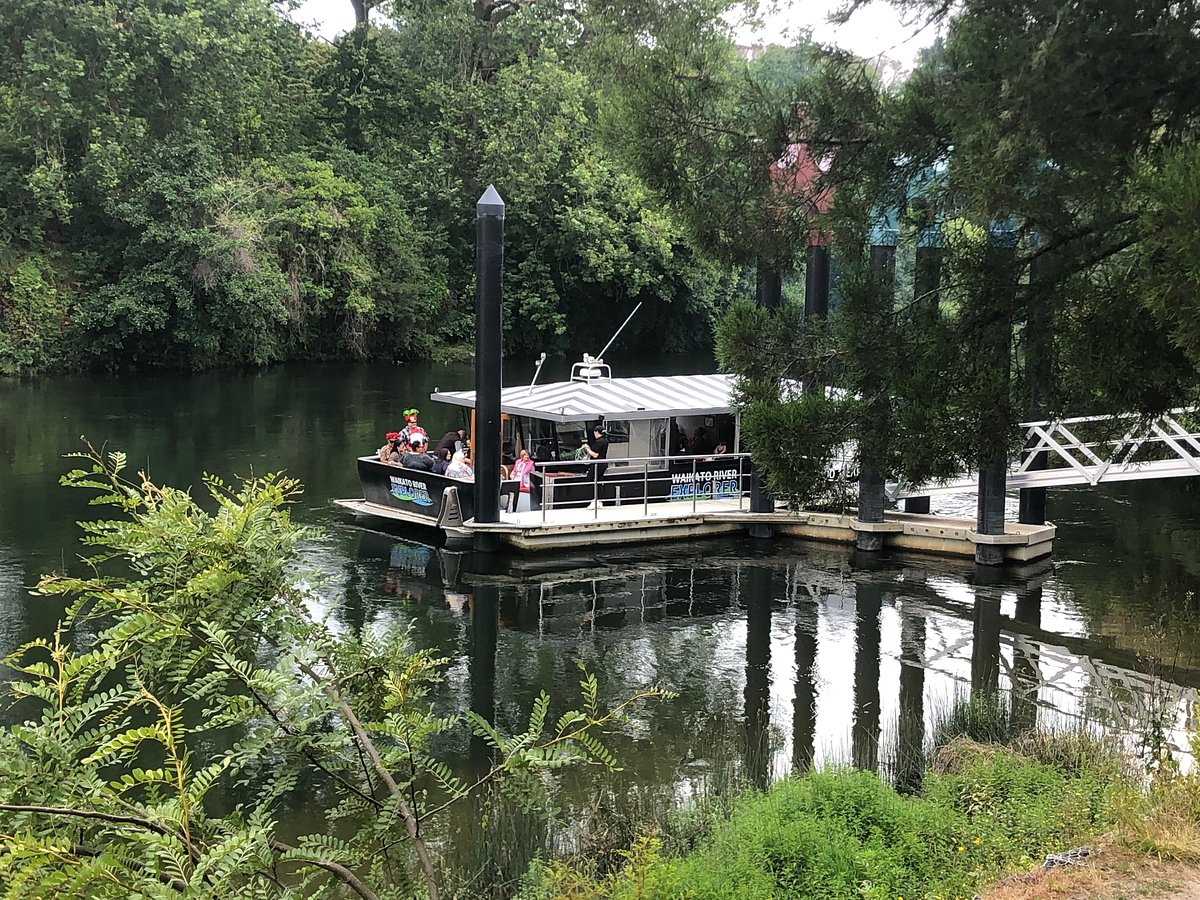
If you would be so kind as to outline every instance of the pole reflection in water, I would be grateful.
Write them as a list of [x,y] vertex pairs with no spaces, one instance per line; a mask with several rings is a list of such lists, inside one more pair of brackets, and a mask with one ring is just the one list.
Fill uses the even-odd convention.
[[925,672],[924,667],[926,624],[923,617],[907,609],[903,613],[901,629],[901,667],[899,679],[899,714],[895,778],[897,790],[914,792],[920,788],[924,770],[924,742],[925,732],[924,709],[924,692]]
[[993,695],[998,692],[999,685],[1001,618],[1000,588],[995,586],[1000,573],[989,567],[977,567],[974,582],[973,634],[971,664],[971,696]]
[[[1040,678],[1038,654],[1026,640],[1016,639],[1013,648],[1012,707],[1013,723],[1022,730],[1032,729],[1037,723],[1037,706]],[[1043,583],[1040,578],[1018,593],[1014,618],[1018,622],[1040,628]]]
[[751,568],[747,595],[746,644],[745,714],[746,730],[746,770],[750,783],[759,790],[766,790],[770,781],[770,683],[771,607],[773,584],[772,569],[756,566]]
[[[885,585],[871,579],[871,574],[864,572],[856,579],[855,594],[855,635],[856,639],[854,677],[854,716],[852,732],[852,760],[855,767],[868,770],[877,769],[880,732],[880,653],[881,635],[880,618]],[[861,559],[862,554],[855,554],[856,568],[860,562],[875,562]]]
[[817,636],[819,624],[818,610],[815,602],[802,601],[796,606],[795,643],[796,678],[793,711],[793,747],[792,766],[793,772],[798,774],[812,768],[815,752],[816,700],[814,672],[817,649]]
[[[495,680],[500,587],[496,583],[476,582],[472,590],[470,612],[469,671],[471,710],[489,722],[495,722]],[[476,775],[483,775],[491,765],[493,751],[482,738],[472,735],[470,745],[471,768]]]

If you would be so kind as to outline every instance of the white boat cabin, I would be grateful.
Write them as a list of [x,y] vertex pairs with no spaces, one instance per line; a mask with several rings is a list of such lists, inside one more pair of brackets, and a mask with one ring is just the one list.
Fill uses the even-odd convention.
[[[511,463],[521,449],[527,449],[537,463],[573,459],[594,423],[602,420],[609,440],[607,459],[610,468],[623,466],[622,460],[650,458],[650,470],[665,469],[671,456],[712,453],[723,443],[728,454],[740,450],[739,420],[732,404],[733,375],[719,374],[612,378],[607,364],[586,356],[584,362],[574,364],[571,381],[509,387],[501,391],[502,435],[502,462]],[[474,413],[475,391],[437,391],[430,395],[434,401],[461,406]]]

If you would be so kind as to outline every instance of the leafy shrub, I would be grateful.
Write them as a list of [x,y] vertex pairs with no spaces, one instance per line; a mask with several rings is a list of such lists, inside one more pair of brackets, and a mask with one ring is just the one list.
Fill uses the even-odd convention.
[[525,898],[706,898],[735,900],[859,897],[875,898],[972,896],[979,885],[1013,868],[1026,867],[1045,853],[1066,850],[1090,839],[1112,826],[1111,780],[1116,770],[1109,764],[1087,765],[1071,773],[1001,748],[961,742],[954,745],[954,770],[928,776],[921,796],[901,796],[872,772],[845,770],[813,773],[777,784],[768,794],[745,796],[698,850],[676,859],[660,859],[661,841],[633,849],[625,869],[602,880],[589,879],[586,868],[559,863],[541,868],[526,888]]

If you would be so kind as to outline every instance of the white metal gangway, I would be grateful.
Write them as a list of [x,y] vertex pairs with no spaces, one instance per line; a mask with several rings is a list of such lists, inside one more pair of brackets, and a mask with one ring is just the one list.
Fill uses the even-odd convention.
[[[1021,423],[1025,442],[1018,463],[1007,473],[1008,490],[1076,485],[1096,485],[1114,482],[1200,476],[1200,409],[1180,408],[1154,418],[1126,415],[1078,417]],[[886,491],[891,500],[977,490],[978,475],[971,473],[945,482],[933,482],[920,485],[889,484]],[[1044,468],[1036,467],[1044,459]]]

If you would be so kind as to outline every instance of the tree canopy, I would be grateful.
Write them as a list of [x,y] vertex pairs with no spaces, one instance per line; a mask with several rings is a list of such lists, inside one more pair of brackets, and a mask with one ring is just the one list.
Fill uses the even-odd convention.
[[598,103],[584,20],[572,5],[475,2],[365,4],[360,27],[329,44],[311,37],[262,0],[76,4],[18,0],[0,9],[0,210],[0,374],[72,369],[265,364],[282,359],[380,356],[404,361],[451,351],[473,335],[472,210],[487,183],[495,183],[509,203],[505,322],[510,352],[561,351],[601,341],[640,300],[646,306],[623,340],[654,346],[665,332],[680,350],[708,345],[713,318],[738,288],[737,273],[693,250],[681,225],[598,138]]

